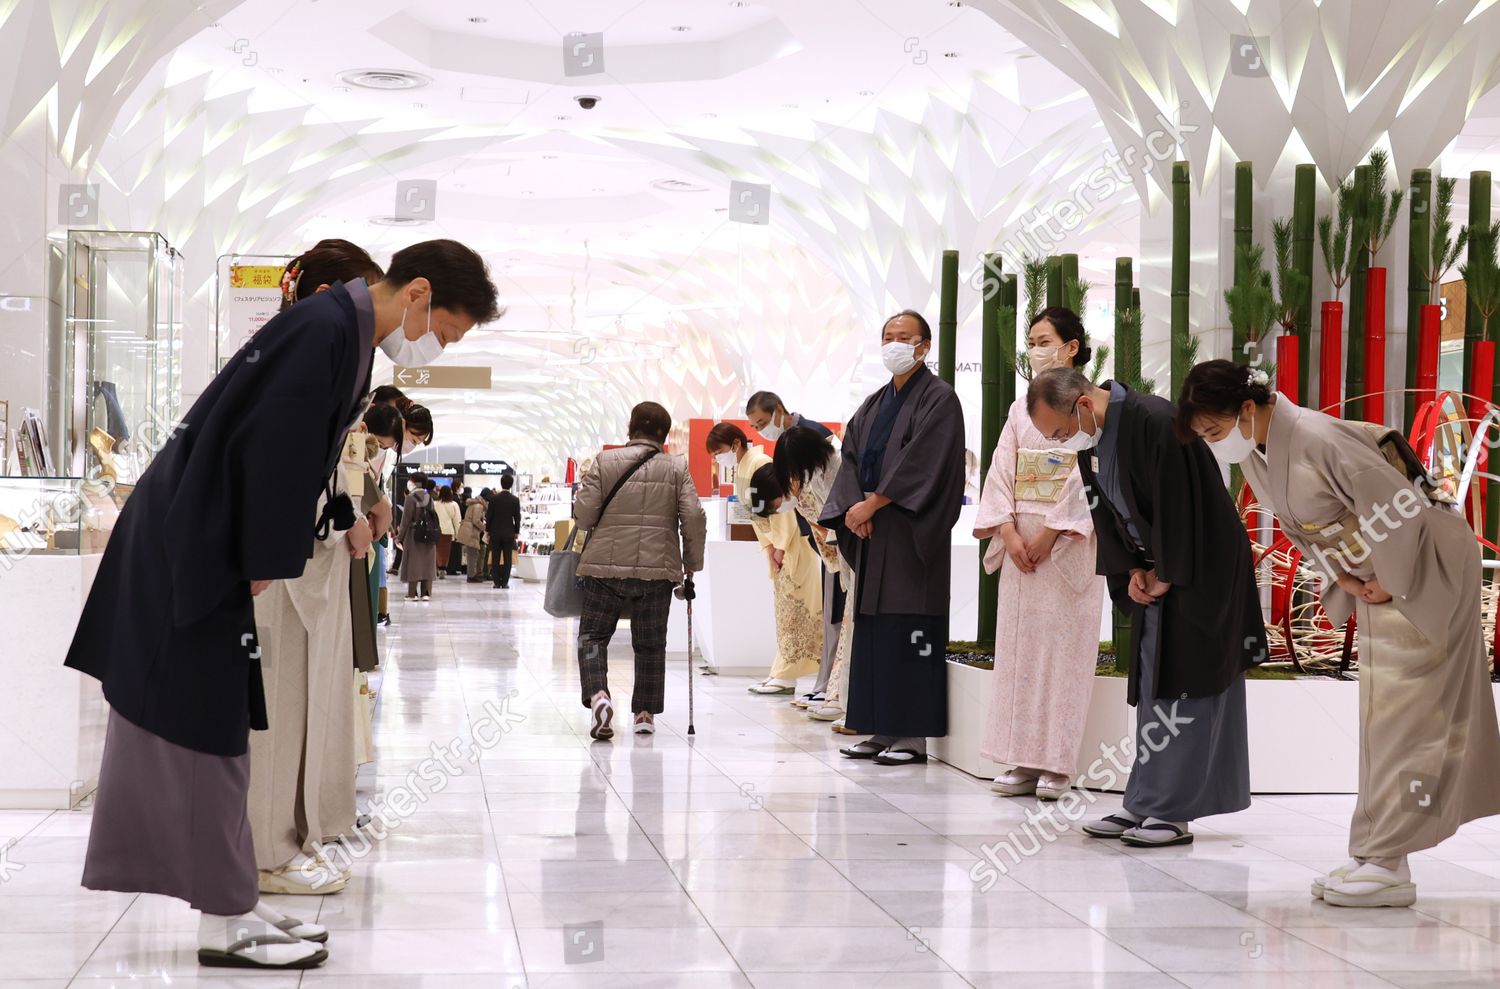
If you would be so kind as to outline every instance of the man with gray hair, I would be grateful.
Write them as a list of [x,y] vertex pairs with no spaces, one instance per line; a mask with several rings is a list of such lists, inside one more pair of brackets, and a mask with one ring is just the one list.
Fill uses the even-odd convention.
[[1133,392],[1115,381],[1096,386],[1077,370],[1060,368],[1036,374],[1027,393],[1027,411],[1038,431],[1075,455],[1098,534],[1098,572],[1106,576],[1115,605],[1133,616],[1128,702],[1138,708],[1134,761],[1121,812],[1083,826],[1086,834],[1147,848],[1192,842],[1189,824],[1196,818],[1239,811],[1250,805],[1244,670],[1269,656],[1248,537],[1222,479],[1218,463],[1201,439],[1184,445],[1174,433],[1174,405],[1162,398]]

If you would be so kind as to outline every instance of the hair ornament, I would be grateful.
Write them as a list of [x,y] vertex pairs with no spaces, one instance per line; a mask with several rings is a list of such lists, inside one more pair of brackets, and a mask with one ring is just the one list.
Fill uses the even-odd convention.
[[1257,385],[1268,388],[1270,379],[1268,374],[1264,369],[1253,367],[1248,370],[1246,385]]

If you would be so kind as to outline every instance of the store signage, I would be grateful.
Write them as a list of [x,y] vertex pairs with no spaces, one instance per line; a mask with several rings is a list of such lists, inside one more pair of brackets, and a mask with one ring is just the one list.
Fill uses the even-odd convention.
[[409,368],[398,366],[394,369],[393,383],[399,387],[471,390],[489,390],[492,386],[492,368],[488,366],[445,366]]
[[221,297],[223,301],[219,331],[219,340],[226,349],[220,351],[220,365],[225,365],[234,351],[245,345],[280,310],[282,299],[281,281],[284,271],[283,265],[232,265],[228,265],[228,288]]
[[429,477],[459,477],[465,473],[465,464],[457,463],[442,464],[438,463],[423,463],[418,469]]
[[466,461],[466,474],[481,475],[499,475],[516,473],[512,465],[504,461]]

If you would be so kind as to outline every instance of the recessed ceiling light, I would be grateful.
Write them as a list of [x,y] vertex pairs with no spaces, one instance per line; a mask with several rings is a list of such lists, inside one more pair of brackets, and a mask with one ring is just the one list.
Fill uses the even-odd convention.
[[379,225],[397,227],[410,227],[424,224],[430,221],[408,216],[378,216],[371,218],[370,222]]
[[651,183],[652,187],[663,191],[676,192],[699,192],[706,191],[708,187],[676,179],[657,179]]
[[417,73],[400,70],[376,69],[355,69],[340,73],[338,77],[340,81],[348,85],[377,90],[411,90],[425,87],[431,83],[431,78]]

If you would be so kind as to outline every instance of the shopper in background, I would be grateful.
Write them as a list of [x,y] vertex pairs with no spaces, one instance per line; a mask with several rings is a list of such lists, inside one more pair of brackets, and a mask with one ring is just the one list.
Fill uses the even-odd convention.
[[608,684],[608,647],[622,614],[630,617],[634,656],[633,729],[638,734],[654,733],[654,716],[664,709],[666,635],[673,588],[703,567],[707,522],[685,458],[663,454],[672,419],[665,408],[655,402],[642,402],[633,408],[627,429],[628,445],[601,451],[580,480],[574,502],[575,525],[589,534],[576,570],[585,588],[578,638],[578,653],[583,705],[591,710],[590,736],[603,741],[613,737],[613,706]]
[[1312,894],[1331,905],[1345,907],[1410,906],[1417,897],[1407,857],[1438,845],[1470,821],[1500,813],[1500,788],[1495,775],[1500,747],[1482,614],[1481,552],[1464,516],[1434,502],[1385,457],[1391,429],[1329,417],[1273,393],[1265,370],[1215,359],[1192,368],[1184,383],[1177,413],[1178,435],[1189,442],[1201,438],[1223,464],[1240,464],[1261,505],[1274,511],[1285,534],[1323,576],[1322,603],[1334,629],[1356,614],[1359,661],[1359,787],[1349,835],[1349,861],[1313,881]]
[[817,553],[799,531],[794,513],[787,511],[765,515],[765,505],[783,495],[771,457],[750,443],[738,425],[718,423],[710,430],[706,442],[707,451],[724,467],[735,467],[735,492],[741,506],[749,514],[756,537],[767,558],[769,575],[772,580],[777,647],[768,678],[749,687],[751,693],[766,695],[794,695],[797,679],[817,672],[823,648],[821,564]]
[[438,579],[444,579],[452,569],[450,564],[455,537],[462,520],[459,508],[451,487],[446,485],[440,485],[436,487],[437,500],[436,507],[440,524],[440,536],[437,553],[438,568]]
[[787,430],[800,427],[826,437],[834,435],[831,430],[818,421],[788,412],[780,397],[774,392],[762,390],[751,395],[746,406],[746,414],[751,426],[767,440],[776,443]]
[[[813,720],[836,721],[844,716],[843,700],[847,687],[848,660],[852,644],[853,614],[848,595],[853,586],[853,572],[839,552],[835,533],[819,524],[824,507],[842,462],[830,435],[795,425],[781,435],[776,446],[773,461],[782,490],[789,494],[801,519],[808,523],[825,570],[824,581],[838,590],[837,594],[825,594],[824,607],[836,609],[825,617],[824,663],[828,669],[827,673],[820,667],[820,678],[826,685],[821,697],[816,691],[806,708]],[[827,630],[831,626],[835,631],[833,657],[828,656]],[[771,508],[780,510],[782,500],[776,499]]]
[[493,573],[493,587],[500,589],[508,589],[516,546],[516,540],[521,528],[521,510],[519,500],[512,491],[515,481],[514,475],[506,474],[501,477],[501,491],[493,493],[486,514],[486,528],[489,539],[490,566]]
[[456,538],[462,548],[468,583],[477,583],[482,579],[484,570],[483,560],[486,550],[486,512],[488,505],[488,489],[484,489],[477,498],[470,498]]
[[1097,570],[1107,577],[1114,604],[1132,615],[1132,647],[1127,700],[1137,711],[1135,738],[1137,757],[1130,774],[1121,811],[1082,826],[1085,834],[1145,848],[1191,843],[1190,822],[1201,817],[1238,812],[1251,805],[1244,671],[1269,655],[1249,540],[1213,455],[1201,440],[1182,445],[1175,432],[1173,404],[1159,397],[1135,393],[1115,381],[1097,386],[1076,369],[1054,368],[1036,375],[1028,388],[1027,409],[1034,426],[1047,439],[1079,454],[1078,468],[1091,505],[1097,539]]
[[[366,405],[375,345],[404,364],[428,363],[477,324],[497,317],[496,291],[480,256],[454,241],[432,241],[397,251],[384,279],[371,287],[359,280],[335,284],[273,317],[229,361],[183,418],[192,427],[174,433],[148,467],[118,517],[69,651],[67,665],[99,679],[111,708],[82,880],[89,889],[174,895],[199,910],[198,959],[205,966],[305,968],[321,964],[328,952],[303,938],[326,938],[327,930],[287,917],[259,899],[255,850],[247,813],[249,731],[266,728],[265,696],[252,601],[277,580],[298,578],[308,564],[310,518],[348,435]],[[329,521],[347,530],[352,508]]]
[[[992,789],[1008,797],[1034,793],[1041,799],[1057,799],[1070,788],[1087,719],[1098,654],[1098,621],[1103,606],[1104,582],[1097,574],[1094,528],[1075,463],[1077,455],[1046,439],[1031,423],[1023,395],[1012,406],[992,458],[974,524],[975,538],[991,539],[983,563],[987,572],[1000,571],[994,664],[986,734],[980,751],[986,760],[1014,768],[995,779]],[[1030,373],[1034,375],[1055,367],[1086,367],[1091,357],[1084,326],[1073,311],[1059,307],[1044,309],[1033,322],[1027,336]]]
[[410,601],[430,601],[432,583],[436,578],[437,545],[440,537],[440,529],[434,500],[427,488],[426,474],[419,472],[412,475],[409,481],[409,492],[404,504],[398,539],[402,554],[399,578],[407,584],[406,599]]
[[949,626],[952,530],[962,506],[964,483],[964,426],[962,406],[952,388],[927,370],[923,361],[931,349],[931,331],[925,318],[910,309],[891,317],[882,328],[882,360],[893,379],[865,401],[846,427],[841,468],[823,512],[824,525],[835,528],[841,551],[855,569],[857,600],[846,720],[849,728],[875,737],[840,750],[847,757],[898,765],[926,761],[926,739],[947,734],[946,652]]

